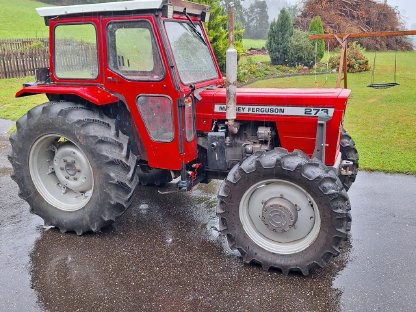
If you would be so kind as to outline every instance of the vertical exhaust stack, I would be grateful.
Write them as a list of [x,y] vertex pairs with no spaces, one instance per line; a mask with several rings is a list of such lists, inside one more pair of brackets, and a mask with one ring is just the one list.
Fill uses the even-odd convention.
[[229,46],[228,50],[226,52],[226,95],[227,99],[226,108],[226,118],[228,121],[228,126],[229,130],[234,134],[238,132],[238,127],[235,122],[236,116],[236,102],[237,80],[237,51],[234,47],[234,14],[233,9],[231,6],[228,10],[228,24]]

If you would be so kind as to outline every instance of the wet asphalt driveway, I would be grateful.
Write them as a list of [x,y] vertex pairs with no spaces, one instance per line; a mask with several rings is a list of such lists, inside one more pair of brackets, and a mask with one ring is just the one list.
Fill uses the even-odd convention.
[[156,188],[140,188],[131,208],[114,226],[103,233],[78,237],[73,234],[63,234],[53,229],[44,229],[42,220],[28,212],[28,205],[17,196],[17,186],[10,178],[11,168],[5,157],[10,147],[5,137],[0,137],[0,311],[229,311],[415,311],[416,301],[416,177],[373,173],[360,173],[358,180],[350,192],[353,220],[351,238],[344,246],[341,255],[325,269],[316,271],[308,278],[297,275],[284,276],[279,272],[265,273],[259,267],[244,265],[236,255],[223,249],[221,240],[218,236],[215,214],[216,198],[216,183],[200,187],[192,194],[158,195]]

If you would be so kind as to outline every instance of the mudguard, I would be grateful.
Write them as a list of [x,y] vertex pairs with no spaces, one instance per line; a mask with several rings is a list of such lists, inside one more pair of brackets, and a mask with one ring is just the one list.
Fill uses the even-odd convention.
[[38,94],[53,94],[70,95],[74,95],[84,99],[96,105],[105,105],[117,102],[121,99],[116,96],[102,87],[93,85],[87,86],[62,85],[48,84],[41,84],[37,85],[26,86],[16,93],[16,97],[21,97],[33,95]]

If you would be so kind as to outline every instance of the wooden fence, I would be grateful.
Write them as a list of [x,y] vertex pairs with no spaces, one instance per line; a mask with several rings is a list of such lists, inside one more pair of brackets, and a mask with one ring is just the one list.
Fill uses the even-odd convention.
[[1,39],[0,42],[0,52],[16,51],[29,50],[27,49],[38,48],[47,48],[49,43],[49,39],[47,38],[29,38],[25,39]]
[[23,51],[14,51],[0,52],[0,79],[9,78],[15,78],[35,75],[35,69],[45,67],[49,67],[49,50],[46,48],[39,48]]
[[[30,76],[34,76],[37,68],[49,67],[49,51],[47,39],[12,39],[8,40],[0,40],[0,79],[15,78]],[[57,69],[62,72],[88,72],[87,74],[92,75],[90,72],[98,70],[92,65],[96,64],[97,53],[95,45],[83,42],[74,42],[70,40],[65,40],[60,43],[60,47],[57,51]],[[76,73],[79,74],[84,74],[86,73]]]
[[43,67],[49,67],[49,54],[48,45],[49,41],[48,38],[29,38],[25,39],[4,39],[0,40],[0,79],[11,78],[15,78],[29,76],[33,76],[35,73],[35,69]]

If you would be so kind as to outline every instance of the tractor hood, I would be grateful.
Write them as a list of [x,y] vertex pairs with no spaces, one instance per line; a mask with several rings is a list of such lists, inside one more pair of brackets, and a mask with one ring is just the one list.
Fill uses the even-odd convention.
[[[264,88],[239,88],[237,91],[237,119],[246,120],[251,120],[252,118],[265,120],[274,119],[279,116],[288,116],[311,117],[316,116],[322,111],[331,116],[337,111],[344,111],[346,103],[351,91],[347,89],[290,89]],[[219,119],[225,119],[226,101],[226,88],[218,88],[213,90],[205,90],[200,92],[201,100],[197,105],[197,118],[206,120]]]
[[[351,91],[347,89],[319,89],[315,88],[307,89],[289,89],[267,88],[237,88],[237,105],[250,103],[257,105],[272,105],[297,106],[308,104],[321,104],[327,106],[333,106],[342,97],[345,101],[349,96]],[[205,90],[200,93],[203,102],[226,103],[226,88],[218,88],[213,90]]]

